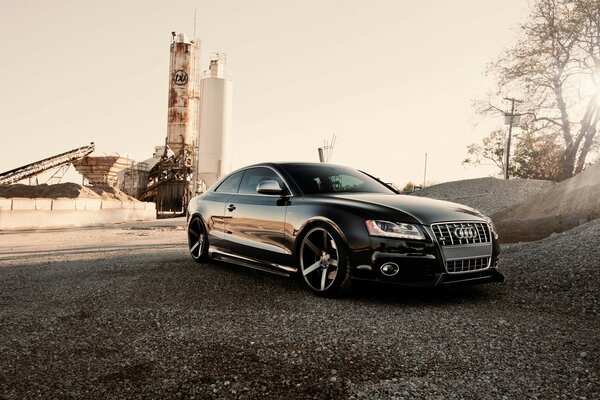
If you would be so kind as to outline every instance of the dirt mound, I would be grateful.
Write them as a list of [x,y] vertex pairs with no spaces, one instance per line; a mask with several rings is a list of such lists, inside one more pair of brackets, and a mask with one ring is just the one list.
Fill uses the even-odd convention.
[[49,185],[45,184],[37,185],[29,185],[19,184],[0,186],[0,197],[5,198],[84,198],[107,199],[113,199],[123,201],[139,201],[116,188],[101,185],[95,186],[84,186],[74,183],[61,183],[63,184]]
[[491,215],[500,236],[502,242],[532,241],[546,237],[554,232],[562,232],[600,217],[600,164],[595,164],[574,177],[562,182],[545,192],[536,194],[524,201]]
[[541,180],[528,180],[522,179],[506,180],[488,177],[490,178],[481,178],[448,182],[425,188],[413,194],[414,195],[450,201],[466,205],[474,208],[486,214],[492,214],[506,208],[523,201],[533,195],[539,193],[544,192],[555,186],[554,182]]

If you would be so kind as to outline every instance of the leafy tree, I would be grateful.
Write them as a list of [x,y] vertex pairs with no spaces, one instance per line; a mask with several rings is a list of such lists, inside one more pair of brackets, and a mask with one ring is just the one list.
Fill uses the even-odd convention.
[[[557,150],[548,138],[560,138],[561,154],[556,160],[557,180],[563,180],[583,170],[596,142],[595,137],[600,116],[600,0],[534,0],[528,19],[520,28],[520,35],[515,44],[487,69],[497,78],[497,92],[485,102],[480,102],[478,111],[482,113],[498,112],[496,105],[507,95],[513,95],[525,100],[519,107],[525,121],[531,128],[531,135],[538,135],[541,139],[535,143],[553,154]],[[547,161],[555,160],[554,155],[548,155]],[[548,146],[540,146],[542,142]]]
[[556,180],[560,177],[560,163],[562,155],[564,151],[563,147],[556,143],[556,136],[543,133],[539,134],[530,130],[525,130],[524,133],[519,135],[511,161],[514,168],[512,168],[512,176],[520,178]]
[[482,139],[482,144],[475,143],[467,146],[467,151],[468,155],[462,164],[475,166],[482,165],[494,165],[499,168],[501,174],[503,170],[504,147],[505,133],[500,129],[494,131]]
[[[557,180],[560,173],[559,164],[564,149],[557,141],[555,135],[537,132],[524,123],[521,127],[522,133],[515,137],[509,172],[511,177],[550,180]],[[463,161],[463,165],[495,165],[498,169],[498,176],[503,176],[504,143],[505,135],[502,130],[496,130],[482,140],[482,144],[473,144],[468,146],[468,157]]]
[[402,192],[410,192],[414,190],[415,186],[415,184],[411,181],[410,181],[403,187]]

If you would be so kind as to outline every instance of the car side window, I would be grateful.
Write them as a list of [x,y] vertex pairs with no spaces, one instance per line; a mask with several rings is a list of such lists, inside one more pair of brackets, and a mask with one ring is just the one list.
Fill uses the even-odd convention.
[[269,168],[261,167],[257,167],[248,169],[244,175],[238,193],[242,194],[256,194],[256,191],[258,184],[264,181],[271,180],[277,181],[282,188],[286,188],[282,180],[277,173]]
[[216,188],[215,192],[232,193],[237,193],[245,171],[240,171],[233,174],[227,178]]

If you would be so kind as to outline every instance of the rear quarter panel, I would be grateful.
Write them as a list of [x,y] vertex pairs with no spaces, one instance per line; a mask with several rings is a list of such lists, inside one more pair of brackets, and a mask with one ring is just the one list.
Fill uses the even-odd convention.
[[218,250],[227,251],[228,247],[224,239],[225,227],[225,219],[224,214],[226,203],[232,196],[231,194],[211,192],[207,192],[194,198],[190,202],[189,209],[190,217],[197,216],[201,216],[208,235],[208,241],[210,246]]

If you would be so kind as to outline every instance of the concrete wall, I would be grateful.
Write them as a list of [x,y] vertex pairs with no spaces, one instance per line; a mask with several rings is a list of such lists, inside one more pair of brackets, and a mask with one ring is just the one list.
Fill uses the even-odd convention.
[[0,230],[41,229],[45,228],[76,227],[133,221],[156,220],[156,215],[155,203],[80,198],[76,199],[20,198],[0,198]]

